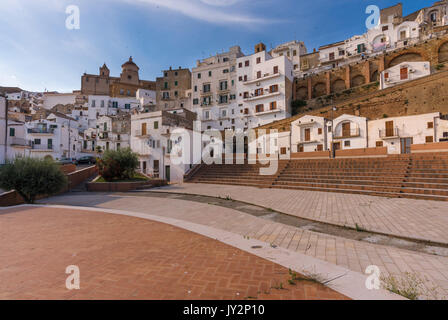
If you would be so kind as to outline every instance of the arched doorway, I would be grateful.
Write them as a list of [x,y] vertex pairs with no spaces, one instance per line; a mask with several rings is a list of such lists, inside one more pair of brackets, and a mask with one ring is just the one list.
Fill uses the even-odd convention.
[[416,62],[423,61],[423,60],[422,56],[418,53],[405,53],[403,54],[398,56],[393,59],[389,62],[388,68],[395,66],[403,62]]
[[351,86],[354,87],[360,86],[366,83],[365,78],[363,75],[357,75],[353,77],[351,81]]
[[440,47],[438,53],[438,62],[441,63],[448,62],[448,42],[444,42]]
[[332,92],[338,92],[342,91],[346,89],[345,81],[341,79],[338,79],[334,81],[332,85]]
[[313,89],[314,93],[314,95],[312,96],[317,97],[322,96],[326,94],[326,85],[324,83],[320,82],[315,85]]

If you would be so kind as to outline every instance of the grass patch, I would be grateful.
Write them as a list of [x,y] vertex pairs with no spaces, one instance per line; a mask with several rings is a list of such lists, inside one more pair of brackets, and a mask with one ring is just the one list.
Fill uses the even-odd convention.
[[101,176],[94,182],[96,183],[115,182],[139,182],[148,181],[149,179],[149,178],[139,173],[136,173],[131,179],[125,180],[115,180],[107,181]]
[[382,287],[387,290],[391,292],[402,296],[408,299],[413,300],[429,299],[433,300],[437,300],[444,299],[444,297],[440,297],[437,292],[437,288],[436,287],[428,289],[425,285],[425,279],[414,273],[406,272],[399,277],[392,275],[385,277],[381,278]]

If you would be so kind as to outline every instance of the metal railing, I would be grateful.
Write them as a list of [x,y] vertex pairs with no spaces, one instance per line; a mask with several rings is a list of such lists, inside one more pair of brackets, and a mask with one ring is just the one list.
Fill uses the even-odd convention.
[[53,134],[55,130],[54,128],[41,128],[38,127],[34,128],[28,128],[27,131],[29,133],[34,133],[49,134]]
[[385,139],[383,138],[388,138],[399,137],[399,129],[396,127],[389,129],[381,129],[379,130],[379,134],[380,138]]
[[360,130],[359,128],[356,128],[348,130],[341,129],[339,132],[335,133],[335,139],[347,138],[354,137],[359,137],[360,135]]
[[30,147],[32,146],[32,142],[29,140],[21,138],[13,137],[12,137],[10,141],[10,145],[13,146],[23,146]]

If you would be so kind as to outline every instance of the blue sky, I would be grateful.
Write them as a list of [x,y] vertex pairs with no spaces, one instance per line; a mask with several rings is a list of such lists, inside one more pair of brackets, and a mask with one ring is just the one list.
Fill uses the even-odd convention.
[[[366,6],[374,4],[381,8],[396,4],[397,0],[160,0],[0,0],[0,86],[19,86],[27,90],[41,91],[45,89],[65,92],[80,89],[80,77],[84,72],[97,73],[99,66],[106,62],[113,76],[119,76],[122,64],[131,54],[140,68],[140,78],[151,81],[160,75],[162,70],[171,67],[193,67],[198,59],[207,57],[239,44],[245,54],[252,53],[254,44],[262,41],[269,47],[295,39],[304,41],[309,52],[321,45],[338,41],[365,32]],[[80,10],[80,30],[69,30],[64,26],[67,16],[65,12],[67,5],[77,5]],[[431,4],[436,0],[403,0],[404,15]]]

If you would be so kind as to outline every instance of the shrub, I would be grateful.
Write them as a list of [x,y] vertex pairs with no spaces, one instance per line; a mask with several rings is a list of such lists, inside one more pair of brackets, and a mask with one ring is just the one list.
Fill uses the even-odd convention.
[[105,151],[103,158],[97,161],[97,165],[99,170],[99,174],[107,181],[118,180],[128,180],[134,177],[136,168],[138,167],[138,157],[136,153],[132,152],[130,148],[120,149],[116,151],[111,150]]
[[301,108],[307,106],[307,102],[303,100],[294,100],[291,102],[291,106],[292,114],[293,116],[299,113]]
[[0,187],[7,190],[16,190],[24,199],[28,203],[33,203],[38,195],[52,195],[62,190],[67,184],[67,178],[62,172],[59,165],[52,160],[31,158],[24,158],[20,159],[16,159],[13,163],[9,163],[0,168]]

